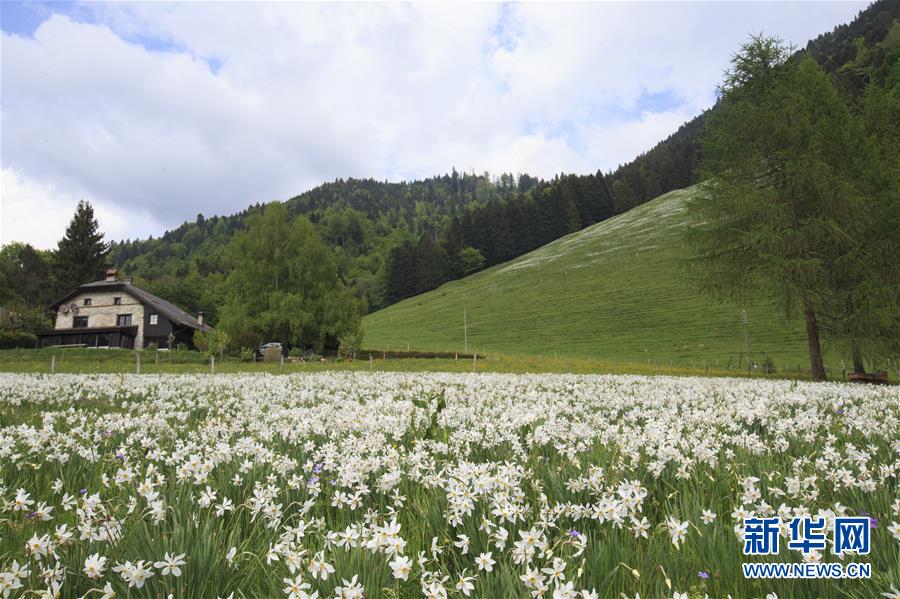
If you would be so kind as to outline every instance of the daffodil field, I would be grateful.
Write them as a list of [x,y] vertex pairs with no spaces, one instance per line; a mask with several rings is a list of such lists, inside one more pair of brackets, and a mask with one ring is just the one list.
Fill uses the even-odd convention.
[[[323,372],[286,375],[0,375],[0,597],[293,597],[646,597],[897,597],[900,584],[900,391],[896,388],[758,380],[615,376]],[[865,515],[871,518],[871,554],[842,559],[871,563],[871,579],[744,579],[740,564],[749,561],[839,561],[829,550],[802,555],[783,546],[779,555],[759,559],[742,555],[743,521],[750,514],[769,517]]]

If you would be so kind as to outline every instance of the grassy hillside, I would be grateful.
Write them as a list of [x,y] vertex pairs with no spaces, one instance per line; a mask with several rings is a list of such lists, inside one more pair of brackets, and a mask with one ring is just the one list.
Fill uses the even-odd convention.
[[[737,366],[745,344],[739,316],[742,306],[717,303],[697,293],[689,279],[681,237],[687,219],[685,201],[695,188],[672,191],[626,213],[560,239],[516,259],[375,312],[364,319],[365,346],[371,348],[463,351],[463,309],[467,311],[469,349],[482,353],[522,354],[597,358],[618,362],[633,362],[682,366]],[[801,320],[784,321],[770,305],[750,305],[748,309],[750,355],[756,363],[771,355],[777,369],[808,368],[805,337]],[[840,370],[840,361],[832,357],[827,366]]]

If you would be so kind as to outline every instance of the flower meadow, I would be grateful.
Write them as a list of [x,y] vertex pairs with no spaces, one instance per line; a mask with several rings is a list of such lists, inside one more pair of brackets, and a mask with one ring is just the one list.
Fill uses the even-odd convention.
[[[900,391],[895,388],[757,380],[621,376],[365,373],[326,373],[282,375],[0,375],[0,597],[394,597],[742,597],[900,597],[900,509],[897,485],[900,450]],[[782,517],[860,515],[871,516],[871,555],[837,557],[828,550],[805,556],[782,545],[780,555],[763,558],[742,555],[743,518],[749,515]],[[873,576],[865,580],[750,580],[743,578],[742,561],[870,562]]]

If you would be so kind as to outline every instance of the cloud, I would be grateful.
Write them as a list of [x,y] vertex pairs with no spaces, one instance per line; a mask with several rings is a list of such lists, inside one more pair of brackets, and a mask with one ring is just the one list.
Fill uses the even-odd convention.
[[77,197],[63,192],[51,185],[29,180],[24,174],[4,167],[0,172],[0,245],[16,242],[29,243],[39,249],[54,249],[75,212],[78,202],[83,199],[91,202],[101,230],[105,233],[107,239],[118,239],[144,237],[157,233],[162,226],[144,211],[126,210],[114,205],[109,205],[89,197]]
[[[32,31],[2,34],[0,117],[3,166],[28,184],[66,198],[87,197],[126,218],[119,236],[134,237],[151,226],[172,227],[198,214],[230,214],[252,203],[287,198],[336,177],[418,178],[456,169],[523,172],[549,177],[561,171],[583,173],[609,170],[648,149],[712,103],[714,87],[731,54],[750,32],[776,33],[797,44],[852,17],[864,3],[465,4],[151,3],[86,3],[61,14],[50,4],[42,6],[52,14]],[[45,231],[24,232],[38,240]],[[12,204],[2,188],[4,206]]]

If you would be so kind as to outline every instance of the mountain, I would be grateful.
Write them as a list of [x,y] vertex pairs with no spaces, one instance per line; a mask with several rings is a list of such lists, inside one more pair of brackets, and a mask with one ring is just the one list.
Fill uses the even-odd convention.
[[[807,46],[796,53],[797,57],[807,53],[814,58],[832,78],[847,97],[856,100],[869,82],[884,84],[900,57],[900,0],[877,0],[861,11],[851,23],[838,25],[832,32],[823,34],[808,42]],[[701,155],[700,140],[707,111],[679,127],[678,131],[629,163],[618,167],[609,177],[614,195],[616,213],[620,213],[671,190],[683,188],[698,182],[697,170]]]
[[[619,362],[646,362],[687,366],[715,365],[736,367],[745,357],[745,344],[748,340],[751,358],[759,364],[769,356],[777,369],[806,367],[808,356],[802,320],[785,321],[773,306],[721,304],[700,295],[691,283],[682,233],[687,221],[685,201],[694,191],[694,187],[667,193],[632,210],[552,242],[515,259],[380,310],[363,318],[366,348],[382,350],[464,351],[464,310],[470,352],[485,354],[519,354],[599,358]],[[747,341],[741,323],[741,310],[747,308]]]
[[[419,181],[396,183],[350,179],[327,183],[287,201],[289,213],[309,218],[336,253],[342,277],[373,310],[429,290],[441,284],[519,256],[561,236],[625,212],[671,190],[684,188],[697,182],[705,114],[701,114],[647,152],[609,174],[561,175],[548,182],[525,175],[504,174],[495,179],[486,174],[453,173]],[[214,322],[220,299],[217,284],[230,269],[221,252],[236,232],[245,228],[248,214],[261,208],[259,204],[233,216],[198,218],[156,238],[113,244],[110,257],[118,268],[134,276],[155,294],[207,313]],[[808,53],[821,64],[851,100],[859,97],[867,82],[885,82],[900,55],[900,0],[877,0],[850,22],[809,42],[798,54]]]

